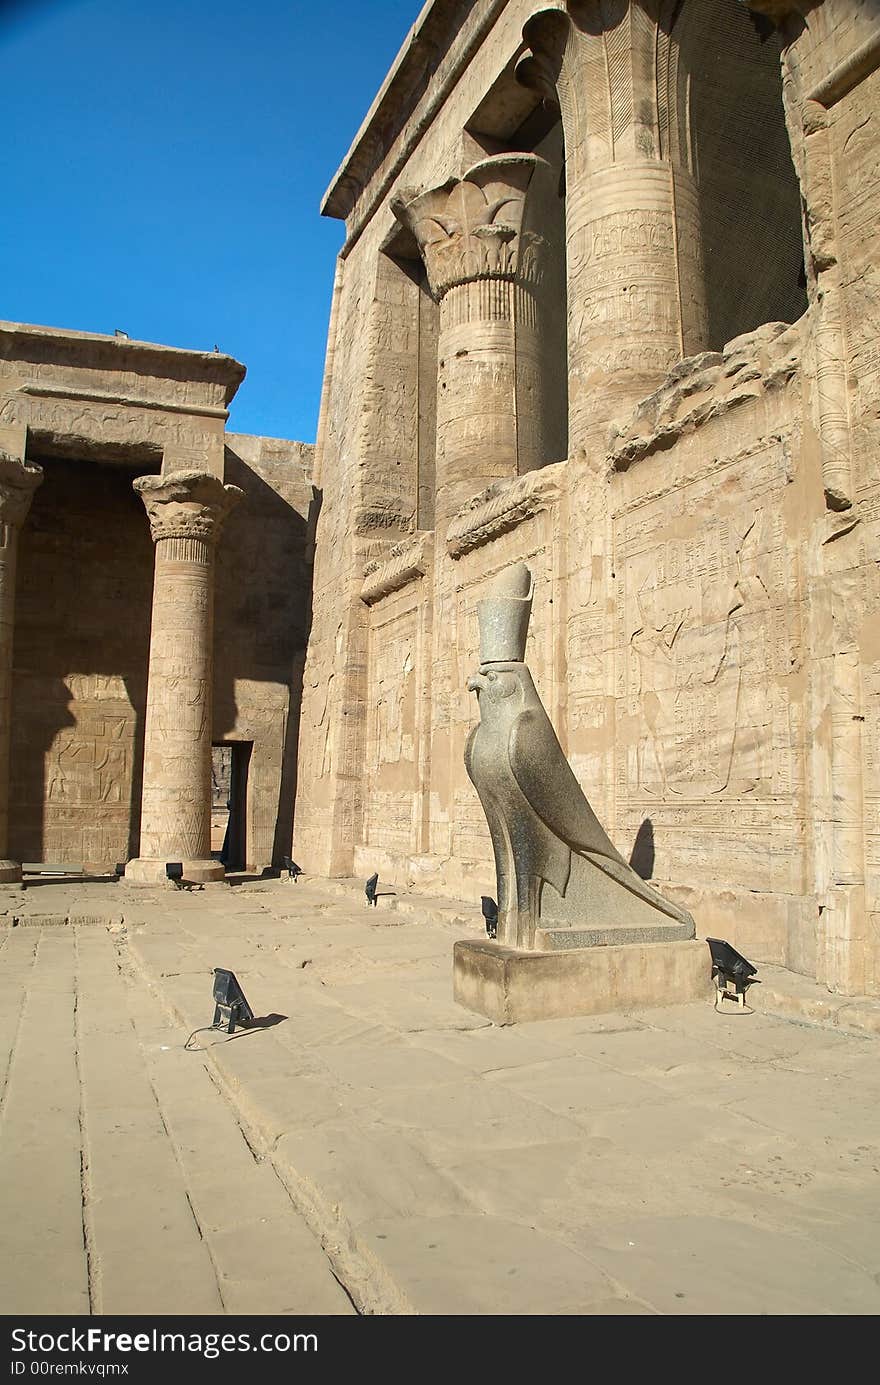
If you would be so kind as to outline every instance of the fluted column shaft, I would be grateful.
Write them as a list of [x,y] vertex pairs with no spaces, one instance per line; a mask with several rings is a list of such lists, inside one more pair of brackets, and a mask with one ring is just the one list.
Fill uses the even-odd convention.
[[698,201],[689,130],[689,78],[674,31],[679,7],[671,0],[569,0],[565,10],[539,11],[524,28],[529,51],[516,70],[520,80],[560,106],[566,146],[566,221],[568,308],[569,450],[604,451],[609,425],[657,387],[674,362],[706,346],[706,315]]
[[473,166],[462,179],[414,197],[404,193],[391,202],[398,218],[413,230],[425,263],[431,292],[439,304],[435,523],[440,529],[466,501],[499,479],[508,479],[545,463],[540,394],[541,331],[538,290],[542,269],[543,237],[523,225],[527,190],[535,172],[548,166],[534,154],[497,155]]
[[44,477],[41,469],[0,450],[0,883],[13,883],[21,879],[20,863],[8,859],[9,788],[10,769],[13,651],[15,616],[17,552],[19,532],[28,512],[34,491]]
[[212,859],[210,845],[214,570],[215,548],[222,522],[242,492],[209,474],[193,471],[137,478],[134,485],[146,507],[156,548],[144,752],[140,856],[126,867],[126,879],[140,884],[164,881],[167,862],[182,862],[185,879],[195,881],[222,880],[224,867]]

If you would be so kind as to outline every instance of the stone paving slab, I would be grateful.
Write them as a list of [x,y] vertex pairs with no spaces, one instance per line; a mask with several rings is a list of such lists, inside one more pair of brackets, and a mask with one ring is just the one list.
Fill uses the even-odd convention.
[[257,1160],[244,1137],[235,1111],[219,1092],[199,1053],[185,1053],[179,1029],[169,1029],[166,1012],[126,970],[121,940],[105,928],[13,929],[3,940],[0,961],[3,1003],[0,1012],[3,1094],[0,1112],[0,1171],[4,1189],[4,1255],[0,1261],[0,1300],[6,1313],[93,1314],[351,1313],[355,1311],[319,1244],[271,1166]]
[[[239,1044],[208,1041],[208,1060],[251,1131],[327,1242],[346,1243],[341,1271],[353,1275],[363,1311],[439,1313],[871,1313],[880,1310],[880,1290],[867,1236],[855,1236],[856,1217],[803,1202],[805,1189],[822,1190],[831,1201],[858,1190],[869,1216],[880,1216],[880,1180],[866,1152],[874,1131],[873,1111],[876,1041],[759,1015],[716,1016],[710,1004],[499,1028],[469,1018],[450,1002],[451,928],[413,912],[393,935],[413,942],[399,953],[414,974],[404,977],[392,952],[388,969],[364,967],[365,956],[380,960],[390,931],[340,892],[314,925],[314,891],[301,884],[272,896],[289,932],[268,958],[254,917],[236,934],[230,901],[227,930],[242,986],[288,1020]],[[206,999],[190,984],[199,960],[217,952],[212,923],[191,911],[169,940],[186,957],[187,989],[174,977],[174,1008],[186,1025],[205,1015]],[[131,956],[155,971],[166,927],[131,935]],[[311,958],[306,968],[285,966],[285,954]],[[638,1227],[644,1253],[633,1257],[631,1228]],[[798,1256],[813,1266],[798,1286]],[[749,1274],[751,1255],[761,1257],[761,1275]]]
[[[96,1145],[95,1170],[109,1181],[105,1201],[84,1204],[90,1258],[113,1252],[112,1200],[120,1197],[98,1142],[141,1153],[167,1190],[182,1188],[210,1266],[217,1311],[323,1311],[557,1314],[873,1314],[880,1310],[880,1166],[877,1155],[880,1068],[876,1038],[837,1024],[794,1023],[762,1013],[718,1016],[708,1004],[496,1028],[451,1001],[451,943],[461,932],[438,907],[367,910],[353,893],[302,882],[294,889],[279,882],[176,896],[162,890],[118,895],[122,928],[12,929],[0,939],[0,967],[13,977],[8,1012],[0,1011],[0,1073],[4,1038],[11,1053],[10,1082],[31,1063],[45,1089],[51,1077],[35,1044],[21,1049],[22,1015],[38,1004],[56,1005],[56,1024],[80,1029],[83,1105],[69,1104]],[[186,1034],[212,1020],[211,967],[232,966],[257,1012],[282,1017],[270,1027],[233,1036],[201,1033],[198,1052],[183,1053]],[[39,1114],[11,1104],[17,1142],[33,1139]],[[44,888],[45,912],[70,912],[70,903]],[[162,1117],[164,1145],[157,1143],[149,1101]],[[115,1060],[130,1079],[114,1099]],[[94,1296],[102,1281],[93,1264],[84,1286]],[[72,944],[79,949],[79,974],[71,973]],[[81,1188],[68,1204],[82,1218]],[[80,994],[91,1002],[76,1019]]]

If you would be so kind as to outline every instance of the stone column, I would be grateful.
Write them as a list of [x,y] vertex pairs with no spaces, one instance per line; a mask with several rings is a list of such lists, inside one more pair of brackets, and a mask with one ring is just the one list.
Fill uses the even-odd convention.
[[529,51],[517,65],[517,78],[560,107],[566,147],[566,226],[568,302],[569,448],[604,453],[609,425],[655,389],[675,361],[705,349],[706,317],[697,189],[689,126],[689,78],[674,27],[682,5],[676,0],[569,0],[563,9],[542,10],[530,19],[522,32]]
[[206,472],[183,470],[164,476],[142,476],[133,485],[145,504],[156,549],[144,755],[140,856],[126,867],[126,880],[138,883],[164,882],[166,862],[182,862],[185,879],[202,882],[224,879],[224,866],[211,859],[210,834],[213,653],[214,550],[222,522],[243,493]]
[[29,509],[33,494],[44,478],[42,470],[0,449],[0,883],[14,883],[21,880],[21,865],[7,858],[8,838],[12,681],[18,535]]
[[440,307],[438,368],[435,526],[440,530],[464,503],[494,482],[534,469],[544,463],[539,380],[541,341],[537,294],[542,264],[543,238],[523,225],[527,189],[538,168],[547,169],[545,161],[532,154],[502,154],[478,162],[460,179],[419,195],[403,192],[391,201],[396,217],[413,231],[425,263],[430,291]]

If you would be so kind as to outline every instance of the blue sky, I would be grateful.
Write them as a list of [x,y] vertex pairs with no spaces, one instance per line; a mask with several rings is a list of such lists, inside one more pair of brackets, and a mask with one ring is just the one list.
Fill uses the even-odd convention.
[[314,440],[334,265],[343,223],[319,217],[318,204],[422,4],[417,0],[82,0],[0,0],[0,64],[3,92],[2,182],[4,215],[0,219],[0,318],[99,332],[125,331],[132,337],[209,351],[216,344],[248,365],[248,376],[231,407],[231,430]]

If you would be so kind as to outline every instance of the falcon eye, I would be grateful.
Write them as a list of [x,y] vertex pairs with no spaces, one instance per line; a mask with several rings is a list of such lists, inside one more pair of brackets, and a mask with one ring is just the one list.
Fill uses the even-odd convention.
[[498,676],[495,671],[489,671],[486,676],[489,682],[493,682],[497,681]]

